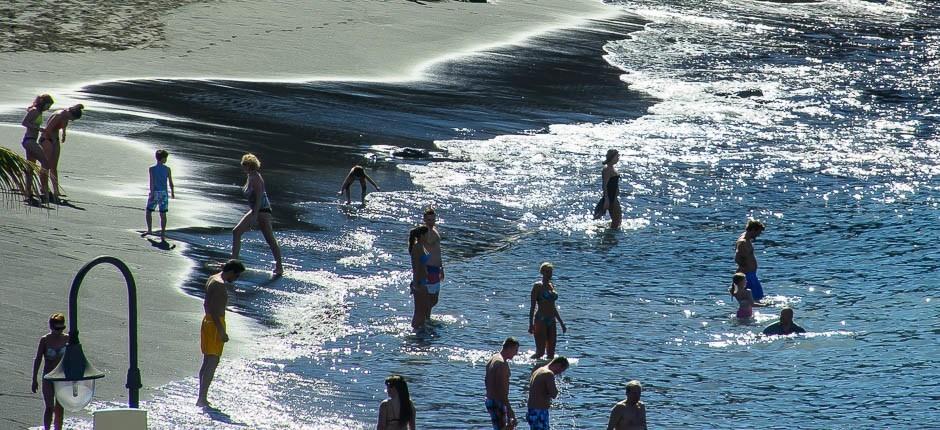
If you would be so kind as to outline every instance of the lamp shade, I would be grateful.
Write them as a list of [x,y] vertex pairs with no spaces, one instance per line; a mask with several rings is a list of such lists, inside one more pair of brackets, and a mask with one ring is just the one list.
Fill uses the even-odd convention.
[[79,411],[89,403],[93,397],[95,384],[94,380],[104,377],[105,375],[92,366],[87,360],[83,353],[81,345],[69,343],[66,348],[65,354],[56,368],[43,376],[43,379],[52,382],[54,387],[55,397],[64,408],[72,412]]

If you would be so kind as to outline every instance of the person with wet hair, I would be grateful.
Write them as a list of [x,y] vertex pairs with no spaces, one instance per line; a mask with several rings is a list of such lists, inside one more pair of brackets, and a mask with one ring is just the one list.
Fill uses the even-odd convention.
[[626,384],[626,399],[619,402],[612,408],[608,424],[607,430],[647,430],[646,414],[645,405],[640,399],[642,390],[642,386],[640,382],[636,380],[632,380]]
[[414,297],[414,312],[411,325],[414,331],[419,331],[423,330],[430,316],[430,298],[427,286],[427,279],[428,275],[427,264],[431,257],[430,251],[427,250],[426,245],[429,229],[425,226],[418,226],[411,229],[409,235],[408,249],[410,257],[412,272],[412,280],[410,284],[410,289],[411,293]]
[[562,332],[566,334],[567,328],[560,315],[555,302],[559,297],[556,289],[551,280],[554,266],[550,262],[545,262],[540,267],[541,281],[534,283],[530,294],[529,333],[533,334],[536,346],[536,352],[529,358],[538,359],[545,353],[549,359],[554,357],[557,341],[557,331],[556,322],[561,325]]
[[31,173],[27,172],[24,176],[23,192],[26,202],[37,207],[40,202],[46,202],[48,198],[48,162],[44,151],[39,142],[40,136],[44,130],[43,125],[43,113],[52,107],[54,100],[48,93],[37,96],[28,108],[22,124],[27,129],[21,143],[25,151],[27,161],[34,163],[38,162],[41,168],[39,172],[41,189],[41,201],[36,201],[33,195],[33,182],[31,178]]
[[45,157],[49,165],[48,169],[49,177],[52,183],[53,201],[57,204],[63,196],[60,188],[58,171],[57,168],[61,151],[61,145],[65,144],[67,135],[67,128],[71,121],[80,119],[83,115],[84,106],[81,104],[77,104],[65,109],[59,110],[49,117],[45,127],[42,131],[40,142],[44,151]]
[[[43,375],[53,371],[59,364],[65,353],[69,338],[64,332],[66,327],[65,316],[60,313],[54,313],[49,318],[48,323],[50,331],[40,339],[33,366],[32,392],[36,393],[40,386],[37,378],[40,365],[44,363],[43,368]],[[43,380],[41,384],[44,403],[45,407],[43,415],[43,422],[44,430],[49,430],[52,424],[56,430],[62,430],[64,409],[54,397],[54,390],[51,382]]]
[[347,205],[351,203],[351,195],[350,188],[352,183],[358,180],[361,188],[361,202],[364,206],[367,192],[366,180],[378,191],[381,191],[380,188],[365,171],[363,167],[359,165],[355,165],[350,171],[344,180],[340,190],[337,194],[345,194]]
[[794,312],[792,308],[786,307],[781,310],[779,321],[768,326],[763,330],[763,334],[768,336],[779,335],[801,334],[805,333],[805,329],[793,322],[794,316]]
[[751,290],[755,302],[760,302],[765,295],[757,273],[758,264],[754,252],[753,241],[761,235],[765,228],[763,223],[755,219],[751,219],[747,222],[745,231],[738,238],[735,245],[735,261],[738,266],[736,272],[744,273],[746,277],[746,282],[747,288]]
[[273,276],[277,277],[282,276],[284,272],[280,247],[273,232],[273,214],[272,207],[267,195],[264,181],[259,171],[261,166],[259,159],[254,154],[248,153],[243,155],[240,162],[242,169],[247,175],[246,182],[242,190],[248,202],[249,210],[232,230],[233,237],[231,259],[239,259],[242,235],[256,226],[262,232],[263,236],[270,248],[275,261],[275,266],[273,270]]
[[566,357],[558,356],[545,365],[536,369],[530,377],[529,386],[529,396],[527,404],[527,414],[526,418],[531,430],[550,430],[550,415],[551,401],[559,395],[555,381],[555,377],[561,374],[569,368],[569,363]]
[[377,430],[415,430],[416,426],[416,413],[414,404],[411,399],[406,380],[401,375],[393,375],[386,378],[385,383],[388,398],[382,401],[379,407],[379,414],[377,426]]
[[620,176],[616,169],[615,165],[620,159],[619,151],[615,149],[609,149],[603,164],[605,166],[602,172],[602,189],[603,195],[601,199],[595,207],[594,214],[594,219],[597,220],[603,217],[605,213],[609,213],[611,218],[610,228],[614,229],[618,229],[622,222],[622,209],[619,202],[619,190]]

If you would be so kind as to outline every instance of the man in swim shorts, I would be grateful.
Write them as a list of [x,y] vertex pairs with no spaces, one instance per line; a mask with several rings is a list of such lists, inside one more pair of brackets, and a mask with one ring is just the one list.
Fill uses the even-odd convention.
[[792,308],[786,307],[781,310],[779,321],[770,325],[763,330],[763,334],[768,336],[777,335],[785,335],[805,333],[805,330],[801,327],[793,322],[794,313]]
[[530,378],[527,418],[531,430],[550,430],[550,423],[549,410],[551,406],[551,400],[557,397],[558,391],[555,382],[555,376],[563,373],[569,366],[568,360],[562,356],[557,356],[546,365],[538,368],[533,372]]
[[145,219],[147,227],[147,231],[144,236],[152,234],[152,212],[159,207],[161,224],[161,228],[160,237],[162,242],[165,242],[165,235],[169,198],[172,196],[175,200],[175,189],[172,178],[171,170],[166,164],[168,153],[166,150],[161,149],[155,152],[156,164],[149,168],[150,184],[150,191],[147,202]]
[[504,340],[501,351],[493,355],[486,365],[485,384],[486,393],[485,406],[490,416],[492,425],[494,430],[510,430],[515,428],[517,421],[509,400],[509,384],[511,373],[508,363],[518,352],[519,343],[513,336]]
[[[431,299],[431,309],[438,303],[441,284],[444,279],[444,272],[442,264],[441,237],[436,225],[436,214],[434,208],[428,207],[425,211],[423,219],[424,223],[429,229],[425,246],[430,254],[430,258],[426,266],[428,275],[426,286]],[[427,316],[430,318],[430,311]]]
[[221,356],[224,344],[229,340],[225,323],[225,311],[228,301],[227,289],[235,287],[232,283],[246,270],[244,266],[240,261],[232,259],[224,264],[221,272],[210,276],[205,287],[204,309],[205,313],[201,326],[201,350],[204,356],[203,362],[199,374],[199,392],[196,405],[200,407],[209,407],[207,396],[209,387],[212,381]]
[[607,430],[647,430],[645,405],[640,399],[642,387],[638,380],[633,380],[626,384],[626,399],[616,404],[611,411],[610,419],[608,423]]
[[754,254],[753,241],[764,231],[765,225],[758,220],[750,219],[747,224],[745,232],[741,234],[736,242],[735,249],[735,262],[738,264],[737,271],[745,274],[746,278],[746,287],[751,290],[755,302],[759,302],[764,296],[763,290],[757,274],[757,262]]

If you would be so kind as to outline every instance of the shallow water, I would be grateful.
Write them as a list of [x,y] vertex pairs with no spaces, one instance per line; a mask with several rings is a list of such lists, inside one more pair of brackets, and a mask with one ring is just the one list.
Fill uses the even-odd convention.
[[[553,429],[601,428],[628,379],[643,380],[649,419],[653,428],[930,428],[940,417],[938,282],[938,94],[940,70],[940,7],[925,1],[799,3],[641,0],[627,2],[623,19],[536,37],[522,44],[433,66],[424,81],[395,84],[357,83],[268,84],[161,81],[111,83],[84,89],[85,97],[112,103],[111,121],[83,126],[131,134],[202,163],[196,188],[238,209],[236,155],[249,149],[261,155],[290,272],[283,280],[260,287],[242,282],[234,307],[266,326],[254,345],[256,358],[224,360],[214,388],[218,414],[187,407],[195,396],[194,378],[163,387],[148,405],[155,428],[370,428],[389,373],[406,374],[418,411],[419,428],[486,428],[482,382],[484,362],[508,334],[520,337],[527,352],[513,361],[512,399],[523,411],[532,342],[527,334],[528,292],[542,260],[555,262],[560,311],[570,329],[559,341],[559,352],[576,360],[562,378],[553,416]],[[410,335],[406,236],[426,203],[439,209],[448,275],[432,336]],[[756,310],[756,322],[738,324],[727,288],[733,268],[733,244],[748,217],[760,218],[769,226],[756,244],[762,282],[775,307]],[[607,148],[619,148],[625,223],[621,232],[610,231],[587,215],[599,194],[600,163]],[[333,194],[350,163],[367,163],[385,192],[372,194],[365,209],[341,207]],[[200,261],[220,261],[229,249],[227,228],[180,231],[170,236],[193,244],[188,255]],[[770,340],[756,335],[786,304],[793,307],[806,336]],[[260,236],[247,236],[243,258],[261,271],[267,268],[269,256]],[[388,156],[396,145],[438,150],[441,161],[407,161]],[[196,292],[206,273],[195,273],[187,289]],[[167,119],[140,119],[137,112],[157,113]],[[229,208],[218,224],[235,224]]]

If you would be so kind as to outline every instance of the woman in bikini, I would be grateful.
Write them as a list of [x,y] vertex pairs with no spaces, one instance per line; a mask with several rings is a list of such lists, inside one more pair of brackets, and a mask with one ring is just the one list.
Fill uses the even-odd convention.
[[[56,368],[64,355],[69,338],[64,332],[65,328],[65,316],[60,313],[55,313],[50,316],[49,321],[50,332],[40,339],[33,367],[32,393],[36,393],[40,386],[37,378],[40,365],[44,361],[43,376]],[[54,418],[54,425],[56,430],[62,430],[63,414],[63,407],[55,400],[53,386],[51,382],[43,380],[41,386],[45,406],[43,418],[44,429],[49,430]]]
[[248,153],[241,158],[241,167],[248,177],[242,190],[248,201],[249,210],[234,228],[231,259],[239,259],[242,235],[256,226],[260,229],[275,258],[275,267],[273,271],[273,276],[282,276],[283,268],[281,251],[273,232],[273,215],[271,205],[266,192],[264,181],[259,172],[261,165],[259,160],[255,155]]
[[415,415],[415,407],[413,402],[410,398],[407,384],[404,378],[399,375],[392,375],[385,380],[386,390],[389,397],[381,402],[379,409],[379,414],[377,430],[415,430],[416,426]]
[[61,145],[66,142],[66,130],[71,121],[80,119],[83,115],[84,106],[80,103],[68,108],[60,110],[51,115],[47,121],[45,127],[42,131],[41,144],[47,161],[49,165],[48,170],[52,185],[53,196],[54,202],[58,203],[62,195],[60,191],[59,178],[57,167],[61,150]]
[[[21,142],[26,154],[26,159],[31,162],[38,162],[40,166],[41,201],[46,201],[48,193],[48,171],[49,165],[42,147],[38,141],[43,129],[43,113],[49,109],[54,102],[51,96],[47,94],[41,94],[35,98],[32,104],[28,107],[22,125],[27,129]],[[31,172],[26,172],[24,179],[24,195],[27,202],[34,205],[38,204],[33,195],[33,183]]]
[[529,317],[529,333],[533,334],[536,346],[536,351],[530,358],[539,359],[545,353],[549,359],[554,357],[557,338],[556,320],[561,326],[563,333],[567,330],[566,326],[559,314],[555,303],[558,297],[557,291],[551,280],[553,272],[553,264],[546,262],[540,266],[541,281],[534,283],[531,293],[531,299]]
[[600,219],[605,213],[609,213],[611,218],[611,228],[616,229],[620,227],[622,220],[622,209],[619,202],[619,188],[620,176],[616,169],[615,165],[619,160],[619,152],[615,149],[608,149],[604,163],[604,168],[602,172],[602,190],[603,194],[602,198],[595,207],[594,219]]
[[427,286],[427,279],[428,275],[427,264],[430,259],[431,255],[426,248],[426,242],[429,229],[425,226],[418,226],[411,229],[409,236],[409,251],[411,262],[413,278],[410,285],[411,293],[414,297],[414,312],[412,322],[412,329],[419,332],[424,326],[430,316],[431,306],[431,301]]
[[732,282],[728,292],[739,302],[739,307],[736,314],[737,318],[742,321],[749,320],[753,315],[752,307],[766,307],[767,304],[755,302],[751,290],[747,288],[746,281],[746,274],[738,272],[733,275]]

